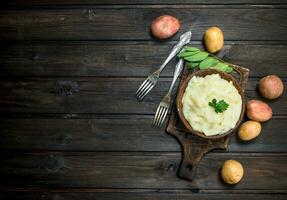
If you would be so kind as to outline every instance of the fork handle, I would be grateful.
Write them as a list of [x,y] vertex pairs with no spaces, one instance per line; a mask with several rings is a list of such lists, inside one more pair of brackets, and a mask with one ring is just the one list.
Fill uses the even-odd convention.
[[181,49],[182,46],[176,45],[175,45],[170,53],[166,59],[160,67],[158,71],[159,71],[159,73],[161,72],[173,57],[177,55]]
[[170,95],[174,86],[174,85],[176,82],[176,81],[180,74],[183,68],[183,63],[184,63],[183,59],[180,59],[176,65],[174,73],[173,79],[168,92],[168,95]]

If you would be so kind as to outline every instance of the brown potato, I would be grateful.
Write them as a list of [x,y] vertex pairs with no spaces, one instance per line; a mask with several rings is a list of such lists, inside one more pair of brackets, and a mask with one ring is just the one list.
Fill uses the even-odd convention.
[[260,79],[260,81],[258,87],[260,92],[262,95],[263,96],[268,99],[275,99],[281,96],[283,92],[283,84],[281,80],[278,76],[274,75],[270,75]]
[[217,27],[211,27],[205,32],[204,37],[204,43],[206,48],[208,52],[213,53],[215,53],[221,50],[223,46],[224,40],[223,36],[223,32]]
[[242,178],[244,173],[244,170],[240,162],[239,162],[235,160],[229,160],[225,161],[222,167],[221,172],[221,176],[224,182],[225,182],[229,184],[235,184],[239,182]]
[[272,111],[271,107],[267,104],[261,101],[257,100],[249,100],[246,105],[246,113],[248,118],[252,120],[260,122],[264,122],[268,120],[272,117]]
[[238,137],[242,140],[245,141],[249,141],[255,138],[260,134],[261,130],[261,124],[259,122],[253,121],[245,121],[247,122],[243,123],[239,129],[238,133]]
[[153,20],[151,27],[152,34],[156,37],[160,39],[165,39],[170,37],[174,35],[178,31],[180,27],[180,23],[178,19],[172,16],[168,15],[162,15]]

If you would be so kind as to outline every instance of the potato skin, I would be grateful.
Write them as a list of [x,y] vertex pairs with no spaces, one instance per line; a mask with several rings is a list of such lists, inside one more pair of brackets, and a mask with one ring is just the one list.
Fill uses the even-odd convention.
[[271,107],[267,104],[261,101],[257,100],[249,100],[246,105],[246,113],[248,118],[255,121],[262,122],[268,121],[272,116],[273,113]]
[[216,27],[210,27],[204,34],[204,43],[206,48],[208,52],[213,53],[215,53],[221,50],[223,46],[224,42],[223,33],[220,28]]
[[180,23],[178,19],[172,16],[168,15],[163,15],[154,19],[151,25],[151,30],[153,35],[157,38],[162,39],[166,39],[174,35],[178,31],[180,27]]
[[239,129],[238,133],[238,137],[242,140],[245,141],[249,141],[255,138],[260,134],[261,130],[261,124],[259,122],[253,121],[245,121],[247,122],[243,123]]
[[225,161],[222,167],[221,172],[221,176],[224,182],[228,183],[229,184],[235,184],[239,182],[242,178],[244,173],[243,165],[242,167],[241,163],[235,160],[229,160]]
[[275,99],[281,96],[283,92],[283,86],[284,88],[282,81],[278,76],[274,75],[269,75],[261,79],[260,80],[258,87],[260,92],[262,95],[264,97],[268,99]]

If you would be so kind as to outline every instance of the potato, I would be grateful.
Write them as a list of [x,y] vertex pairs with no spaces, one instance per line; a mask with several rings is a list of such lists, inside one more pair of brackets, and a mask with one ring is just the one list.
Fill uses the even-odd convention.
[[224,182],[225,182],[229,184],[235,184],[239,182],[242,178],[244,173],[244,170],[240,162],[239,162],[235,160],[229,160],[225,161],[222,167],[221,172],[221,176]]
[[246,113],[248,118],[252,120],[260,122],[264,122],[268,120],[272,117],[272,110],[270,106],[269,108],[269,105],[261,101],[257,100],[249,100],[246,105]]
[[208,52],[213,53],[215,53],[221,50],[223,46],[224,40],[223,36],[223,32],[217,27],[211,27],[205,32],[204,37],[204,43],[206,48]]
[[238,137],[242,140],[245,141],[249,141],[253,139],[259,135],[261,131],[261,124],[259,122],[253,121],[245,121],[247,122],[243,123],[239,129],[238,133]]
[[283,92],[283,84],[281,80],[278,76],[274,75],[270,75],[261,79],[258,86],[259,90],[262,95],[263,96],[268,99],[275,99],[281,96]]
[[180,27],[180,23],[178,19],[172,16],[168,15],[162,15],[153,20],[151,27],[152,34],[156,37],[160,39],[164,39],[168,38],[172,36],[178,31]]

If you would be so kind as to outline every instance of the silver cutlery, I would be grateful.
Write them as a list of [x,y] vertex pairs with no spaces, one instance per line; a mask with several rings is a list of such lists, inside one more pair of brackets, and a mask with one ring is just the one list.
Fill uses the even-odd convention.
[[150,92],[157,82],[159,78],[161,72],[165,67],[170,60],[179,53],[183,46],[189,43],[192,35],[191,31],[188,31],[180,36],[180,40],[179,41],[173,48],[171,52],[164,62],[160,67],[160,68],[147,77],[145,81],[144,81],[136,92],[136,95],[139,101],[143,100],[146,95]]
[[181,59],[180,59],[175,68],[173,79],[169,89],[167,93],[163,98],[160,103],[155,114],[154,120],[153,121],[153,125],[156,126],[161,127],[167,115],[168,111],[170,107],[171,101],[171,93],[175,83],[181,72],[183,68],[183,63],[185,62]]

